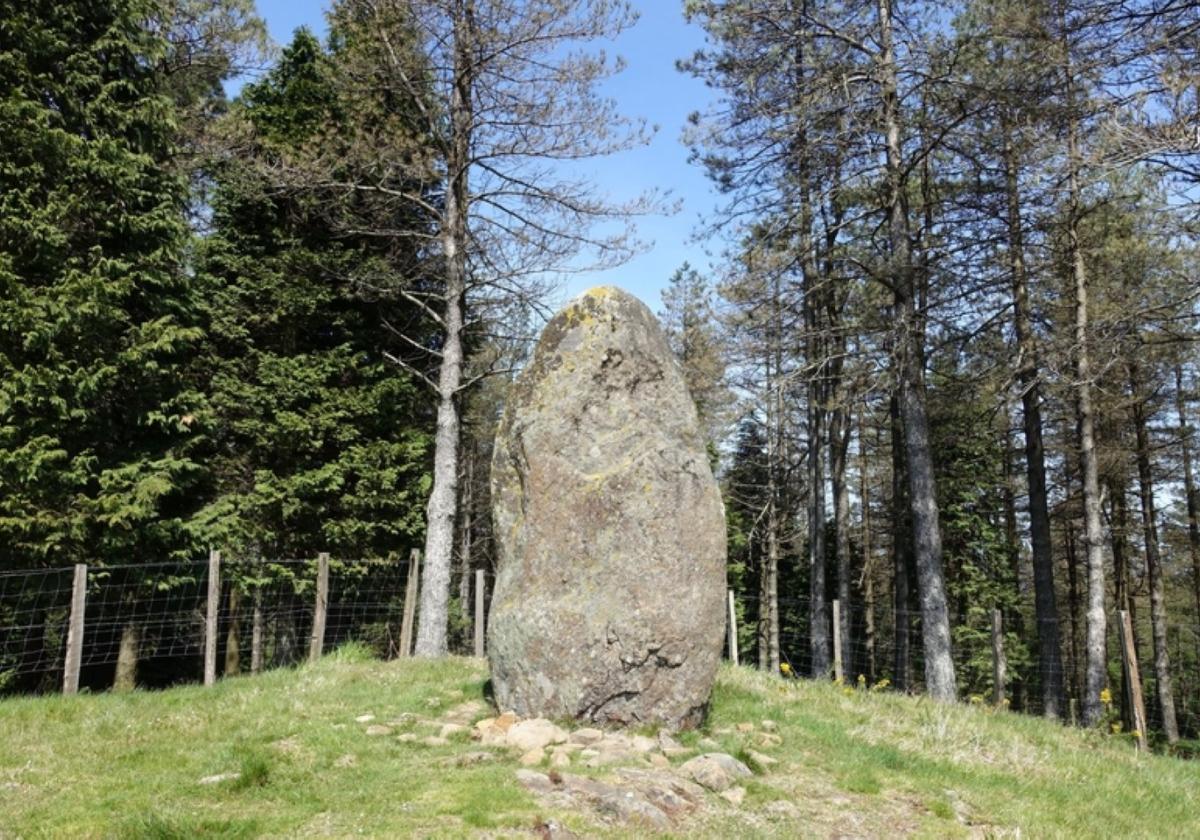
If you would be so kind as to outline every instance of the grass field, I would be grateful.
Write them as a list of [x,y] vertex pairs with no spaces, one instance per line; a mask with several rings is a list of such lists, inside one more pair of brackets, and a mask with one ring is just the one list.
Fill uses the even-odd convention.
[[[387,837],[530,836],[538,818],[557,818],[582,836],[646,836],[578,812],[556,814],[540,805],[515,782],[516,756],[461,767],[456,758],[480,748],[462,733],[435,747],[399,739],[406,729],[428,736],[420,721],[484,695],[486,666],[477,660],[375,662],[350,649],[312,666],[223,681],[213,688],[188,687],[159,692],[0,700],[0,837]],[[726,752],[747,757],[749,747],[778,760],[748,782],[746,801],[738,808],[716,797],[678,830],[679,836],[750,837],[836,836],[1003,837],[1200,837],[1200,763],[1136,754],[1126,739],[1072,730],[1026,717],[968,706],[946,708],[921,699],[798,681],[782,682],[728,667],[721,672],[707,729],[680,737],[687,746],[710,737]],[[358,717],[370,714],[379,722],[399,721],[392,735],[368,736]],[[762,746],[761,721],[774,721],[781,744]],[[204,784],[201,779],[236,773],[238,777]]]

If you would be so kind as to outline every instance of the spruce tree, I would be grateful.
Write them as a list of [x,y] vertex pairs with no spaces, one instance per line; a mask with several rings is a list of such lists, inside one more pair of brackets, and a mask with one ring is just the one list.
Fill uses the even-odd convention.
[[154,0],[3,0],[0,9],[0,243],[0,566],[13,567],[81,561],[127,563],[166,556],[186,548],[187,490],[198,472],[191,451],[200,396],[181,373],[186,356],[199,338],[189,280],[180,263],[186,237],[184,183],[168,169],[175,136],[175,115],[156,68],[168,49],[163,35],[147,23],[162,11]]

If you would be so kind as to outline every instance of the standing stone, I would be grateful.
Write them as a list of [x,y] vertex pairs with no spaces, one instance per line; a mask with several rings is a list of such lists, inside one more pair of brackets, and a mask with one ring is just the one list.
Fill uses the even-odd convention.
[[530,363],[514,384],[497,436],[492,471],[494,522],[500,553],[489,624],[489,654],[497,705],[528,717],[569,718],[624,725],[654,722],[677,728],[694,726],[703,719],[723,646],[726,539],[722,500],[710,469],[693,401],[654,315],[637,298],[612,287],[598,287],[576,298],[546,326]]

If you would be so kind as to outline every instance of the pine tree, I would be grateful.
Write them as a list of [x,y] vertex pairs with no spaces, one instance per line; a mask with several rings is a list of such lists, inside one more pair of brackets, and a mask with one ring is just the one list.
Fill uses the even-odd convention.
[[8,567],[76,562],[128,563],[163,558],[185,550],[189,502],[183,491],[194,484],[199,468],[192,455],[202,397],[184,372],[184,360],[199,339],[192,285],[181,264],[186,237],[184,183],[168,167],[175,143],[175,115],[157,69],[169,49],[162,34],[147,24],[162,8],[151,0],[40,2],[0,3],[3,36],[0,58],[0,344],[0,563]]

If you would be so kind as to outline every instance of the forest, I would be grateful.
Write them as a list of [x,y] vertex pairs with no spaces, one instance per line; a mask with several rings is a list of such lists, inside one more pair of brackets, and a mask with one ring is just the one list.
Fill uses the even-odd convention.
[[[721,201],[696,232],[715,260],[679,266],[656,308],[692,391],[726,507],[731,588],[742,656],[772,674],[830,678],[837,635],[847,682],[982,703],[994,695],[993,611],[1001,611],[1010,709],[1126,734],[1133,728],[1130,679],[1140,675],[1153,739],[1183,754],[1200,736],[1200,351],[1200,5],[1180,0],[685,0],[679,10],[706,38],[678,67],[714,92],[686,125],[680,150],[713,182]],[[210,547],[235,560],[226,579],[231,624],[241,596],[300,597],[298,563],[326,551],[363,580],[418,548],[423,565],[415,644],[421,657],[468,650],[476,570],[493,571],[489,485],[492,440],[509,385],[529,354],[562,278],[622,264],[638,251],[637,219],[671,210],[651,172],[633,200],[614,201],[575,166],[646,143],[650,129],[602,92],[621,65],[602,46],[638,20],[625,0],[332,0],[324,38],[302,28],[283,46],[272,45],[252,0],[0,0],[0,693],[53,690],[62,668],[65,596],[56,576],[86,562],[93,587],[118,584],[125,617],[103,628],[115,655],[88,678],[96,688],[184,679],[171,650],[193,619],[149,619],[147,610],[196,585]],[[1120,615],[1129,615],[1141,675],[1123,669]],[[399,572],[375,581],[370,597],[399,602]],[[276,660],[286,660],[285,629],[271,627]]]

